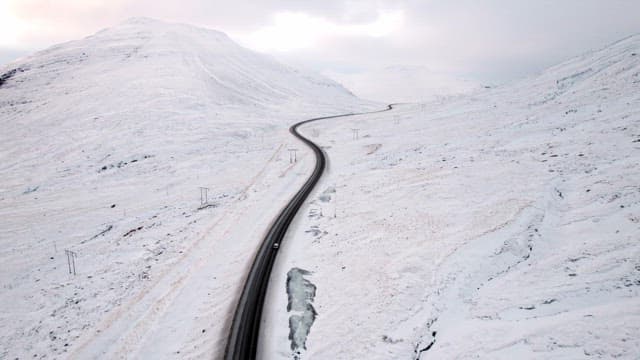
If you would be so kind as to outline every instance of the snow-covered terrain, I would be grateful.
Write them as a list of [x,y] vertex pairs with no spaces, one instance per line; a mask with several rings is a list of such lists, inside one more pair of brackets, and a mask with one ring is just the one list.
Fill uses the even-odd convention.
[[[311,202],[302,211],[283,244],[272,278],[261,348],[265,359],[283,358],[326,359],[547,359],[612,358],[637,359],[640,353],[640,36],[631,37],[602,50],[588,53],[515,84],[441,102],[397,106],[390,112],[324,121],[307,125],[300,130],[326,149],[330,164]],[[290,332],[289,321],[299,324],[294,316],[305,316],[306,311],[288,311],[291,294],[287,286],[302,275],[306,281],[307,297],[299,297],[317,313],[306,340],[298,327]]]
[[[398,105],[388,112],[327,120],[306,125],[301,130],[327,150],[328,168],[309,204],[303,208],[281,247],[269,290],[260,349],[263,359],[312,359],[589,358],[638,358],[640,342],[640,35],[572,60],[516,84],[424,104]],[[0,69],[0,262],[0,358],[7,358],[220,358],[239,290],[258,243],[279,209],[305,180],[313,166],[313,154],[288,134],[288,125],[308,117],[379,109],[385,106],[360,101],[335,82],[292,69],[237,46],[220,32],[144,19],[135,19],[79,41],[59,45]],[[76,275],[69,274],[66,249],[75,252]],[[208,201],[201,204],[199,187],[208,187]],[[290,148],[298,148],[297,163],[290,162]],[[308,333],[301,319],[312,323]]]
[[[303,73],[240,47],[220,32],[144,19],[134,19],[84,39],[55,46],[0,69],[0,261],[3,267],[0,276],[0,359],[31,358],[150,358],[209,358],[222,353],[237,294],[254,251],[270,221],[306,177],[314,158],[300,155],[297,163],[289,164],[288,147],[301,147],[288,135],[288,125],[308,117],[366,110],[380,106],[359,100],[335,82],[316,75]],[[66,250],[75,252],[76,275],[69,275]],[[208,202],[201,207],[199,187],[208,187]]]
[[324,74],[343,84],[361,98],[394,103],[403,102],[419,102],[432,101],[446,97],[469,93],[480,88],[480,85],[470,80],[462,79],[443,73],[432,71],[423,66],[394,65],[366,71],[352,73],[328,72]]

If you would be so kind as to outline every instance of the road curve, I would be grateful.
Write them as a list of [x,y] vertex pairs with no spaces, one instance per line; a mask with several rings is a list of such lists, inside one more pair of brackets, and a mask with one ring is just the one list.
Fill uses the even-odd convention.
[[237,305],[225,350],[224,360],[254,360],[256,355],[262,311],[271,270],[278,252],[278,248],[298,210],[316,185],[325,170],[326,158],[320,147],[298,132],[298,127],[315,121],[350,116],[376,113],[391,110],[393,105],[388,105],[386,109],[363,113],[354,113],[309,119],[295,124],[290,127],[289,131],[313,150],[316,160],[315,168],[307,180],[278,216],[272,225],[259,248],[249,272],[240,298]]

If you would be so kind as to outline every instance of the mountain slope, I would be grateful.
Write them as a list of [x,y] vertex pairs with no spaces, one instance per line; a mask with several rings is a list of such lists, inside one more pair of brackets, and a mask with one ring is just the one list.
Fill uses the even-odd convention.
[[[18,68],[27,72],[18,74],[15,80],[19,82],[28,81],[30,85],[49,85],[50,89],[63,90],[70,95],[79,92],[84,96],[103,95],[110,90],[114,95],[141,91],[137,98],[157,96],[164,97],[162,91],[169,89],[177,93],[184,91],[190,93],[193,105],[224,107],[240,107],[251,106],[277,109],[300,102],[310,102],[315,98],[323,105],[348,104],[355,101],[353,96],[335,82],[315,75],[302,73],[278,63],[271,59],[238,46],[224,34],[216,31],[179,24],[170,24],[144,18],[136,18],[110,29],[106,29],[84,39],[52,47],[18,63],[9,65],[7,69]],[[107,106],[108,96],[99,105]]]
[[[1,275],[0,358],[59,357],[73,353],[77,358],[135,356],[136,351],[155,352],[153,358],[169,357],[181,350],[183,356],[212,357],[224,346],[227,322],[248,263],[268,223],[304,178],[314,159],[301,151],[298,162],[290,165],[286,148],[300,146],[287,134],[289,124],[309,117],[370,109],[373,104],[359,100],[335,82],[300,72],[235,45],[224,33],[147,19],[134,19],[78,41],[55,46],[11,64],[0,71],[0,246]],[[75,252],[76,275],[70,274],[66,250]],[[200,199],[200,187],[209,188],[203,205]]]
[[[293,358],[299,350],[302,358],[431,359],[517,359],[638,358],[640,345],[640,186],[640,36],[634,36],[605,48],[575,58],[515,84],[430,103],[398,105],[392,112],[319,123],[301,130],[305,134],[318,133],[317,144],[332,146],[326,151],[333,164],[318,193],[303,211],[308,215],[297,220],[280,251],[269,296],[262,350],[278,359]],[[311,292],[312,309],[317,313],[307,338],[298,338],[299,312],[287,311],[286,275],[293,270],[304,273]],[[349,129],[359,129],[359,139],[353,139]]]

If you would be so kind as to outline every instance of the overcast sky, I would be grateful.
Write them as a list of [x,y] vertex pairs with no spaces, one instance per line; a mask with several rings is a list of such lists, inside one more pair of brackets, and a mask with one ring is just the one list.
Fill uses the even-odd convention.
[[0,0],[0,63],[5,63],[18,56],[61,42],[80,38],[135,16],[143,16],[204,26],[225,32],[243,45],[297,65],[304,64],[320,72],[358,72],[389,65],[421,65],[434,71],[448,73],[488,82],[503,82],[535,72],[570,57],[630,35],[640,33],[640,0],[396,0],[339,1],[335,0],[233,0]]

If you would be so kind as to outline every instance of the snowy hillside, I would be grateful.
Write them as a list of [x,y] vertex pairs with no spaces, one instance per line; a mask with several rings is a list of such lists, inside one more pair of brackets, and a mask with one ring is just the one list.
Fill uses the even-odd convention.
[[[287,149],[296,146],[286,130],[290,124],[308,117],[370,109],[373,105],[359,100],[336,83],[318,76],[302,73],[240,47],[220,32],[144,19],[135,19],[83,39],[55,46],[0,69],[0,261],[4,265],[0,277],[0,358],[63,358],[72,353],[77,358],[114,358],[124,354],[154,358],[174,356],[201,358],[221,353],[237,293],[261,233],[304,177],[313,159],[300,156],[301,162],[290,164]],[[67,250],[75,252],[76,275],[69,275]],[[208,187],[208,201],[201,210],[200,187]]]
[[[302,359],[518,359],[639,358],[640,341],[640,36],[634,36],[601,50],[585,54],[517,84],[444,101],[400,106],[389,112],[311,124],[302,130],[326,147],[331,166],[315,196],[284,242],[272,281],[262,344],[263,353],[287,360],[300,351]],[[308,335],[289,327],[300,313],[288,311],[287,285],[304,282],[309,291],[305,303],[316,313]]]
[[406,66],[397,65],[364,72],[347,74],[334,72],[325,74],[338,81],[354,92],[359,97],[373,100],[397,103],[406,102],[419,102],[432,101],[443,97],[469,93],[480,88],[480,85],[468,80],[458,78],[445,74],[432,71],[422,66]]
[[[334,109],[335,104],[350,105],[353,101],[353,96],[337,83],[313,74],[306,74],[280,64],[269,58],[238,46],[223,33],[181,24],[170,24],[146,18],[134,18],[114,28],[106,29],[84,39],[55,46],[17,63],[8,65],[2,74],[18,69],[13,84],[29,81],[28,87],[50,85],[42,90],[42,94],[55,90],[66,98],[79,94],[83,96],[103,96],[109,92],[114,95],[143,92],[127,103],[112,103],[118,106],[136,104],[139,98],[170,97],[166,92],[171,91],[193,107],[239,108],[255,107],[257,111],[267,109],[280,111],[291,106],[301,111],[308,101]],[[121,99],[125,96],[113,96],[102,100],[97,106],[103,105],[104,100]]]

